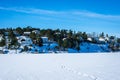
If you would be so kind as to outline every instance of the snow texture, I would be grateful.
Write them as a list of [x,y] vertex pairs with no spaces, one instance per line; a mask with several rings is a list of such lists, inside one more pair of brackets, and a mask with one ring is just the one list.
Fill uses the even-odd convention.
[[1,54],[0,57],[0,80],[120,80],[120,61],[120,54],[118,53],[106,53],[94,54],[91,53],[87,54]]

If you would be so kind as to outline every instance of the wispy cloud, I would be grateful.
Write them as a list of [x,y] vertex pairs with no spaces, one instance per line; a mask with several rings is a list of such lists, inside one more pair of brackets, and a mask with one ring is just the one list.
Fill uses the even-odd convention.
[[95,13],[96,12],[83,11],[77,11],[73,12],[73,14],[86,16],[89,17],[98,18],[111,19],[109,18],[114,19],[120,19],[120,15],[112,15],[108,14],[110,15],[105,14]]
[[0,10],[5,10],[12,11],[25,13],[34,14],[61,14],[62,12],[53,11],[49,10],[38,9],[34,8],[18,8],[14,7],[16,8],[12,7],[14,8],[1,7],[0,6]]
[[120,20],[120,15],[109,15],[97,13],[88,11],[61,11],[47,10],[32,8],[24,8],[10,7],[0,7],[0,10],[3,10],[12,11],[24,13],[31,14],[39,14],[37,15],[42,14],[52,16],[50,15],[54,16],[52,15],[60,17],[58,16],[73,16],[71,17],[76,16],[82,16],[90,18],[94,18],[107,19],[111,19],[112,20],[113,19]]

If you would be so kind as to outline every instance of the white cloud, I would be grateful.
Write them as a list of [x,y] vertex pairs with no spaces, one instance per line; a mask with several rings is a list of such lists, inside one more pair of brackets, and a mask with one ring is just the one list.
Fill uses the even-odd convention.
[[112,20],[112,19],[116,20],[120,20],[120,15],[109,15],[96,13],[87,11],[59,11],[47,10],[32,8],[18,8],[16,7],[14,8],[0,7],[0,10],[5,10],[18,12],[30,14],[41,14],[51,16],[57,16],[57,17],[61,16],[65,17],[65,16],[69,17],[67,16],[71,17],[82,16],[90,18],[95,18],[104,19],[108,19]]
[[109,15],[96,13],[92,12],[84,11],[76,11],[74,12],[73,13],[73,14],[86,16],[89,17],[98,18],[111,19],[109,18],[114,19],[112,18],[116,19],[120,19],[120,15]]
[[62,12],[53,11],[49,10],[38,9],[32,8],[12,8],[0,7],[1,10],[7,10],[12,11],[25,13],[38,14],[61,14]]

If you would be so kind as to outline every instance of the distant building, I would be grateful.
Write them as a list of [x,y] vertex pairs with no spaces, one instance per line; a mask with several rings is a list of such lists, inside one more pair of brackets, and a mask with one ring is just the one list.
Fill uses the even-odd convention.
[[15,31],[13,31],[14,35],[16,36],[20,36],[20,34],[19,34]]
[[43,41],[43,43],[47,43],[49,41],[48,38],[49,37],[41,37]]
[[100,36],[99,41],[105,42],[105,38],[101,37]]
[[40,31],[38,30],[33,30],[32,33],[39,34],[40,34]]
[[21,37],[17,37],[18,41],[20,44],[29,45],[33,44],[32,40],[31,39],[31,38],[24,36],[19,36]]
[[92,42],[92,38],[90,37],[88,37],[87,40]]
[[24,32],[24,36],[30,36],[31,32]]
[[107,40],[103,37],[99,37],[98,41],[99,40],[98,44],[99,43],[105,43],[106,41]]

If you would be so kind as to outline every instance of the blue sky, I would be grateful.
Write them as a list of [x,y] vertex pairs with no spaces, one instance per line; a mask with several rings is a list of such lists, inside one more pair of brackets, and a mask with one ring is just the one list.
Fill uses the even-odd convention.
[[120,0],[0,0],[0,27],[3,28],[8,27],[12,27],[14,28],[19,26],[22,27],[29,26],[43,28],[47,28],[58,29],[56,28],[65,29],[70,29],[78,31],[95,32],[99,33],[103,32],[111,34],[116,34],[114,35],[120,36],[120,9],[119,9],[120,7],[119,2],[120,4]]

